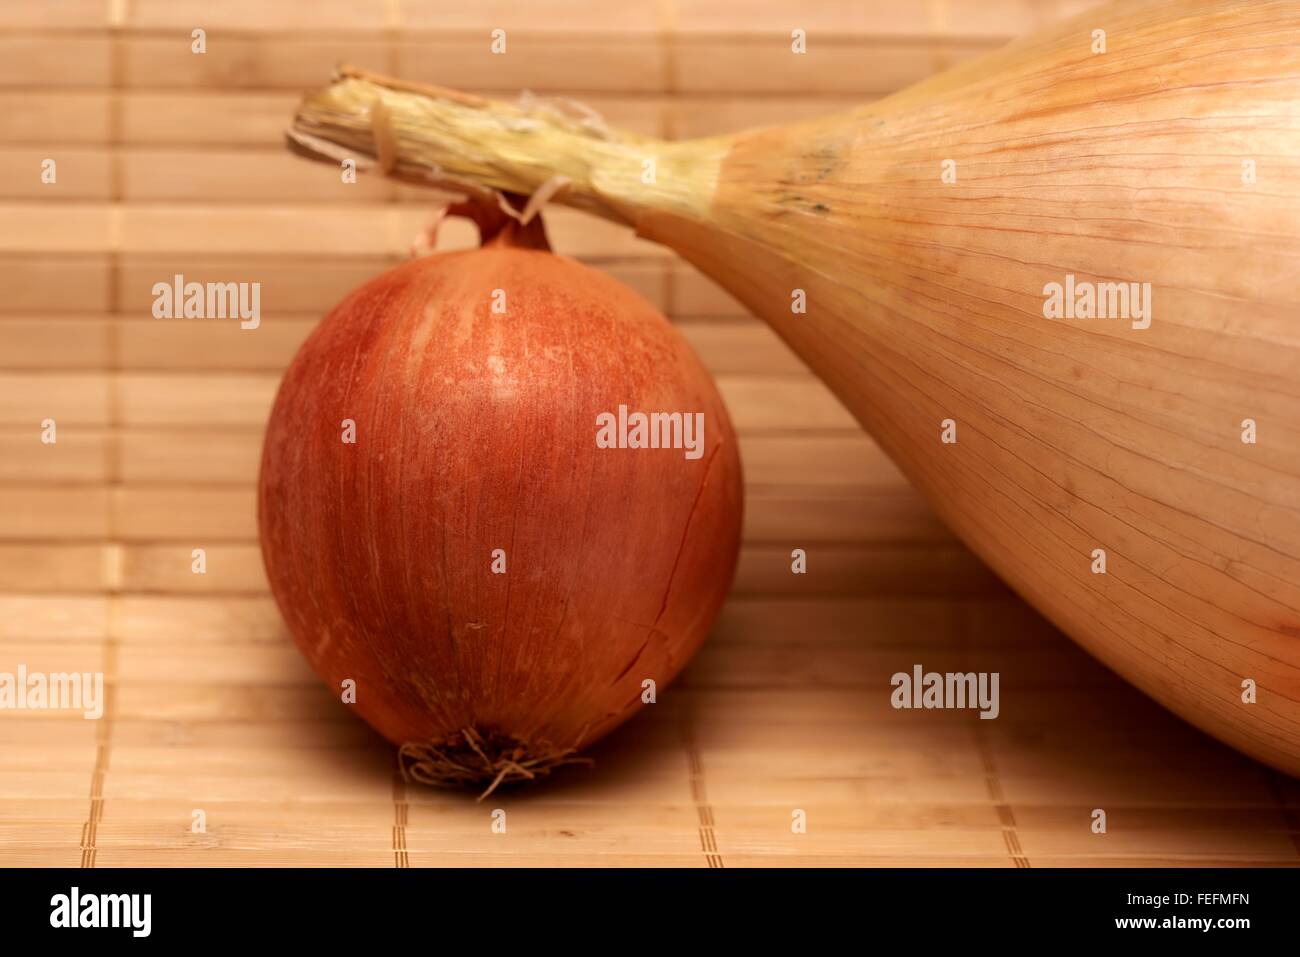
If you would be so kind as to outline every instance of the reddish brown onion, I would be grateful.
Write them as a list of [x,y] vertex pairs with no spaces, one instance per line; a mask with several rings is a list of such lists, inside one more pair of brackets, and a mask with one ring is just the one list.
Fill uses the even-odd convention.
[[[259,487],[259,519],[264,560],[272,590],[297,644],[329,687],[356,681],[355,710],[398,746],[415,777],[435,783],[497,782],[539,774],[632,716],[683,667],[708,632],[732,580],[740,536],[742,489],[735,435],[713,382],[679,333],[639,295],[594,269],[535,247],[538,230],[517,231],[510,224],[480,249],[418,258],[374,278],[344,299],[310,335],[286,372],[267,429]],[[704,413],[702,455],[692,459],[683,448],[597,448],[597,417],[620,407],[643,412]],[[355,443],[345,442],[346,419],[355,422]]]

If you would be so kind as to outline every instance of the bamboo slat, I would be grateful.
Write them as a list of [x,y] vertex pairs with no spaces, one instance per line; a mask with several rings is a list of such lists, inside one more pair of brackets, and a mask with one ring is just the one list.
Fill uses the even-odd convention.
[[[125,370],[282,370],[318,321],[316,316],[264,316],[256,335],[216,323],[179,323],[175,329],[148,319],[116,321],[69,319],[63,323],[37,319],[0,319],[0,362],[13,369],[49,366],[52,351],[67,368],[92,368],[104,364],[109,354],[110,333],[115,337],[117,366]],[[755,322],[738,323],[706,320],[683,325],[681,331],[713,374],[805,374],[807,368],[785,348],[768,328]],[[626,278],[656,285],[661,276],[657,272],[624,270]]]
[[[500,791],[485,802],[403,783],[388,748],[321,685],[289,642],[267,586],[256,538],[255,489],[263,426],[281,371],[322,314],[358,283],[404,258],[433,205],[420,189],[363,177],[355,186],[283,152],[282,131],[303,88],[317,86],[340,59],[484,92],[577,95],[619,126],[665,137],[697,136],[824,114],[879,95],[1087,3],[1082,0],[966,0],[806,4],[673,0],[650,4],[323,0],[319,3],[68,0],[0,5],[0,423],[0,670],[103,671],[108,701],[99,721],[68,711],[0,711],[0,865],[681,865],[843,865],[1300,864],[1300,788],[1200,735],[1109,674],[1013,596],[943,527],[890,461],[776,337],[695,270],[623,230],[558,209],[546,213],[553,244],[630,284],[673,320],[717,378],[738,429],[748,497],[742,553],[733,593],[701,655],[653,707],[596,748],[594,769],[572,769],[531,790]],[[897,711],[889,706],[889,674],[920,662],[929,670],[992,670],[1004,676],[998,721],[961,711]],[[152,285],[180,273],[188,279],[262,282],[262,325],[151,319]],[[472,245],[473,230],[453,222],[439,236],[443,249]],[[507,29],[509,55],[490,54],[489,30]],[[792,29],[808,30],[809,55],[789,54]],[[190,30],[208,30],[208,53],[190,53]],[[1110,815],[1107,835],[1089,830],[1095,807]],[[807,574],[791,574],[792,549],[807,551]],[[39,181],[45,158],[57,159],[57,184]],[[507,834],[492,833],[490,812],[507,811]],[[40,441],[45,418],[57,420],[57,443]],[[791,831],[793,812],[806,812],[807,833]]]

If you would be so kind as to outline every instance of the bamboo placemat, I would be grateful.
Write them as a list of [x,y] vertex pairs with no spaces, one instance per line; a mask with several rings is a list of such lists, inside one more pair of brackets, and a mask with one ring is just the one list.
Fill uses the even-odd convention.
[[[558,208],[547,213],[554,245],[629,282],[671,316],[716,375],[740,433],[747,487],[745,539],[735,592],[702,655],[654,707],[596,749],[596,768],[561,772],[538,789],[497,792],[485,802],[402,783],[391,750],[321,687],[287,639],[267,590],[256,542],[254,499],[261,430],[281,370],[322,312],[351,287],[403,257],[430,210],[419,190],[374,179],[343,188],[335,170],[289,157],[280,135],[302,90],[323,83],[335,61],[487,92],[576,96],[622,126],[668,137],[697,135],[818,114],[889,92],[1087,3],[981,0],[807,5],[677,0],[631,5],[572,0],[547,4],[226,0],[61,0],[0,7],[0,434],[0,671],[104,671],[108,710],[99,722],[62,712],[0,712],[0,864],[70,865],[845,864],[1044,866],[1068,864],[1300,864],[1300,787],[1182,724],[1100,667],[1011,595],[947,531],[833,397],[769,331],[674,256],[607,225]],[[150,319],[151,286],[178,273],[189,279],[262,282],[262,326]],[[893,711],[888,676],[917,663],[933,671],[999,671],[1003,711],[995,722],[966,711]],[[807,30],[810,56],[789,55],[793,28]],[[807,549],[808,575],[789,574],[790,549]],[[190,574],[191,549],[207,549],[208,574]],[[490,54],[489,33],[507,30],[507,55]],[[57,444],[40,443],[45,418],[57,420]],[[206,30],[207,53],[191,53],[193,29]],[[1107,811],[1107,833],[1091,832],[1093,809]],[[41,183],[41,161],[53,158],[58,182]],[[470,243],[468,230],[447,230],[447,246]]]

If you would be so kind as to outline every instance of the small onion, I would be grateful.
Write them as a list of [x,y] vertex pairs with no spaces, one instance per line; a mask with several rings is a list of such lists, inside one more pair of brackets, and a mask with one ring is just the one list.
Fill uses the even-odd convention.
[[[384,273],[349,294],[310,334],[285,373],[266,432],[259,487],[259,522],[264,560],[272,591],[298,647],[330,688],[355,688],[355,710],[401,751],[403,768],[416,779],[437,784],[495,784],[542,775],[634,714],[672,679],[702,643],[730,586],[738,551],[743,501],[736,439],[722,400],[708,374],[679,333],[640,296],[598,271],[548,251],[537,219],[526,230],[476,214],[486,240],[482,248],[417,258]],[[704,428],[698,454],[682,448],[597,447],[598,416],[630,412],[702,413]]]

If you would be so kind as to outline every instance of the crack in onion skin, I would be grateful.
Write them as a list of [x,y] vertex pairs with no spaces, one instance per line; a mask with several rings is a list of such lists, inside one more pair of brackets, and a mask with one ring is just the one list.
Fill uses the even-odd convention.
[[[741,471],[735,435],[715,384],[680,334],[638,294],[594,269],[550,253],[493,242],[488,248],[424,257],[396,267],[351,292],[312,332],[285,373],[267,428],[259,485],[259,522],[263,556],[271,588],[298,647],[330,688],[355,680],[357,713],[394,744],[447,739],[466,728],[563,749],[589,745],[639,710],[646,678],[661,691],[702,643],[730,587],[738,554],[742,513]],[[634,411],[704,412],[704,454],[689,460],[682,449],[600,449],[596,445],[597,415],[623,405]],[[493,290],[505,290],[506,314],[492,313]],[[493,549],[505,550],[506,573],[492,572]],[[343,442],[344,419],[355,420],[355,445]]]

